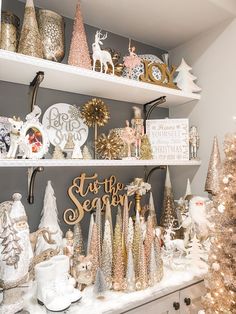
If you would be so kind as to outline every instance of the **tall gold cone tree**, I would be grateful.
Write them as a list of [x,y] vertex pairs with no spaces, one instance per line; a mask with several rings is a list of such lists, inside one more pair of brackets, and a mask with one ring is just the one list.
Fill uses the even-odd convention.
[[236,220],[236,135],[226,137],[224,145],[225,160],[219,182],[220,182],[219,191],[213,199],[214,203],[214,208],[211,217],[214,226],[213,227],[211,245],[208,259],[209,269],[205,279],[205,285],[207,289],[207,293],[204,299],[204,306],[207,314],[231,314],[235,313],[236,305]]
[[97,226],[98,232],[98,236],[97,234],[98,240],[98,244],[99,260],[99,264],[101,267],[101,254],[102,238],[102,224],[101,207],[101,202],[100,198],[99,198],[96,205],[96,213],[95,222]]
[[174,220],[176,222],[172,225],[175,227],[178,227],[177,216],[175,209],[174,200],[172,189],[171,180],[170,182],[169,168],[167,167],[165,184],[164,189],[164,195],[162,213],[161,218],[160,225],[166,229],[170,227],[172,224]]
[[122,226],[122,230],[124,238],[124,242],[127,248],[128,240],[128,232],[129,216],[128,199],[127,195],[125,195],[123,211],[123,217]]
[[81,226],[79,221],[78,224],[77,222],[74,226],[73,234],[74,232],[74,250],[76,254],[80,255],[84,255],[84,244],[82,232]]
[[40,58],[43,58],[43,49],[42,40],[39,32],[38,25],[36,18],[35,10],[33,0],[27,0],[26,3],[25,8],[24,19],[22,27],[20,39],[19,41],[18,52],[27,55]]
[[146,230],[146,234],[144,242],[144,247],[145,251],[146,261],[147,269],[149,269],[150,264],[151,252],[151,248],[153,244],[154,239],[154,235],[153,222],[152,218],[149,214],[148,219],[146,225],[147,225]]
[[107,220],[106,219],[105,225],[103,242],[102,247],[102,253],[101,268],[103,272],[107,286],[107,288],[109,288],[110,289],[112,285],[112,261],[113,257],[112,252],[112,247],[110,222]]
[[91,235],[90,249],[89,254],[93,255],[92,256],[92,270],[94,281],[95,279],[95,278],[97,270],[100,266],[100,255],[98,241],[98,228],[95,222],[93,225],[92,237]]
[[205,184],[205,191],[215,196],[218,192],[220,187],[220,179],[219,181],[220,175],[221,161],[219,147],[217,137],[215,136],[213,141],[213,145],[209,163],[206,181]]
[[77,4],[76,12],[75,17],[72,36],[69,55],[68,60],[68,64],[84,68],[91,69],[91,61],[90,59],[88,46],[83,21],[82,12],[81,14],[80,0],[79,0]]
[[114,236],[113,243],[113,252],[114,250],[113,259],[113,288],[118,291],[124,289],[124,276],[125,272],[124,261],[123,253],[122,240],[122,234],[120,221],[118,220],[116,223]]
[[140,243],[140,255],[138,263],[138,277],[136,281],[136,287],[138,290],[147,288],[148,283],[147,268],[145,252],[143,242],[142,244],[142,240]]
[[157,220],[155,208],[154,204],[153,195],[151,191],[150,190],[149,203],[149,214],[152,218],[153,222],[153,227],[156,228],[157,226]]
[[106,202],[105,217],[105,221],[108,220],[110,224],[111,238],[112,241],[113,239],[113,225],[112,220],[111,209],[110,202],[108,199]]
[[140,244],[142,241],[142,236],[140,220],[139,213],[140,212],[136,211],[136,217],[134,230],[133,245],[133,255],[134,261],[135,277],[138,278],[139,276],[139,267],[140,249]]

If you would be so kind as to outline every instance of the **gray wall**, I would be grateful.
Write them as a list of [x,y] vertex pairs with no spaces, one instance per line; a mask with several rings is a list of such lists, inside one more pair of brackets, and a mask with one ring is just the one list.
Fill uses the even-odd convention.
[[233,116],[236,116],[235,97],[236,46],[234,40],[236,33],[236,20],[230,20],[223,23],[183,45],[171,51],[171,58],[176,65],[180,63],[182,56],[193,68],[193,74],[198,78],[197,83],[202,89],[200,101],[188,103],[182,106],[170,109],[170,117],[189,117],[190,123],[198,126],[200,137],[200,144],[199,155],[202,161],[202,165],[194,172],[183,172],[178,168],[172,169],[174,188],[176,196],[180,196],[182,192],[181,188],[185,183],[188,175],[191,178],[193,192],[200,195],[204,195],[204,187],[207,171],[209,158],[211,153],[213,137],[217,135],[222,152],[222,144],[225,134],[229,132],[235,132],[236,128],[236,124],[233,120]]
[[[130,182],[134,177],[142,177],[144,174],[144,167],[114,168],[107,167],[103,168],[82,168],[78,167],[68,168],[45,168],[43,173],[38,174],[35,185],[35,202],[32,206],[27,203],[27,168],[0,168],[0,202],[10,199],[11,195],[15,192],[20,192],[23,196],[23,200],[29,219],[30,226],[32,231],[37,229],[40,219],[40,215],[43,205],[43,200],[44,192],[47,180],[51,180],[55,191],[61,224],[63,231],[68,228],[64,223],[62,217],[63,210],[73,206],[67,195],[67,190],[71,183],[73,178],[79,175],[83,172],[90,174],[97,172],[102,178],[106,178],[112,174],[116,175],[120,181],[126,184]],[[28,87],[23,85],[4,82],[0,80],[0,116],[9,116],[17,115],[23,118],[28,112],[29,107],[28,100]],[[62,102],[80,105],[86,102],[91,97],[76,94],[40,88],[38,95],[38,103],[43,111],[51,105],[55,103]],[[99,130],[101,132],[106,132],[111,128],[123,126],[126,119],[131,119],[133,114],[132,109],[132,104],[104,99],[108,105],[111,113],[111,119],[107,125]],[[156,206],[159,210],[159,214],[162,200],[162,194],[164,175],[164,171],[160,171],[155,173],[152,177],[153,190]],[[120,51],[124,56],[127,52],[128,39],[114,34],[109,33],[106,42],[107,47],[111,47]],[[3,10],[11,10],[22,19],[24,10],[23,4],[15,0],[3,0]],[[134,42],[139,53],[152,53],[160,56],[163,51],[143,44]],[[67,57],[72,28],[72,21],[66,18],[66,35],[67,41],[65,62]],[[90,48],[94,37],[95,29],[86,25],[86,31]],[[164,109],[157,109],[153,114],[153,118],[162,118],[168,116],[168,110]],[[83,220],[82,227],[85,234],[86,234],[90,214],[87,214]]]

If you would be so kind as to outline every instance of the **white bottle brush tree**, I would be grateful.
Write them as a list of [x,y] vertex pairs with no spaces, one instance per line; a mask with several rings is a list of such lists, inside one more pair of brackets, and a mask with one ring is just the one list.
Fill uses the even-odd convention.
[[56,198],[54,194],[54,190],[51,184],[51,181],[48,181],[47,186],[45,192],[44,201],[44,205],[43,207],[41,220],[38,228],[46,228],[52,233],[53,233],[51,237],[55,242],[55,244],[48,244],[42,236],[38,238],[38,240],[36,246],[36,254],[39,254],[46,250],[51,248],[52,249],[61,248],[62,244],[62,232],[59,225],[58,213],[56,201]]
[[176,72],[179,72],[174,81],[177,85],[177,87],[181,89],[182,91],[191,93],[193,92],[197,92],[201,91],[201,88],[197,86],[194,82],[197,78],[189,72],[193,69],[185,62],[186,61],[182,58],[181,64],[179,66],[176,70]]

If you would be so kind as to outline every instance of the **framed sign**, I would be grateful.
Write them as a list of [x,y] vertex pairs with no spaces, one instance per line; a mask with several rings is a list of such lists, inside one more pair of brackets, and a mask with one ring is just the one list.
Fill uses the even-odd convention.
[[182,161],[189,160],[189,119],[154,119],[152,120],[146,120],[146,126],[147,134],[149,137],[153,152],[154,159],[165,161]]
[[81,120],[78,108],[72,105],[64,103],[58,103],[49,107],[44,114],[42,122],[48,134],[50,143],[55,146],[59,146],[63,149],[68,139],[69,134],[72,134],[72,138],[74,142],[81,146],[86,142],[88,135],[88,128],[86,124]]

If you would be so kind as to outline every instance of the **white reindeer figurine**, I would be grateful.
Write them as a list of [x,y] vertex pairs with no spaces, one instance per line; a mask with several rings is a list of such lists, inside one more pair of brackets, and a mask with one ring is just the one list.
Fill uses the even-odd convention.
[[[186,253],[186,249],[184,244],[184,240],[180,239],[176,239],[172,240],[172,235],[176,234],[175,233],[172,228],[172,226],[170,226],[166,231],[165,235],[164,236],[164,244],[165,248],[168,253],[173,253],[176,251],[180,252],[180,256],[181,258],[183,254]],[[174,230],[176,230],[175,228]]]
[[104,35],[102,35],[101,30],[100,31],[96,31],[95,37],[95,41],[92,45],[93,53],[92,59],[93,57],[93,71],[95,71],[95,66],[98,59],[101,67],[100,72],[104,71],[103,70],[103,66],[104,66],[105,72],[106,74],[108,69],[108,64],[111,64],[112,68],[112,73],[114,76],[114,66],[111,55],[109,52],[100,48],[100,45],[103,45],[102,40],[105,40],[107,37],[107,33]]
[[11,118],[8,119],[11,125],[10,138],[11,141],[9,150],[7,154],[7,158],[15,158],[16,156],[17,151],[20,139],[21,131],[23,124],[23,120],[22,122],[20,118],[16,119],[14,116],[12,120]]

